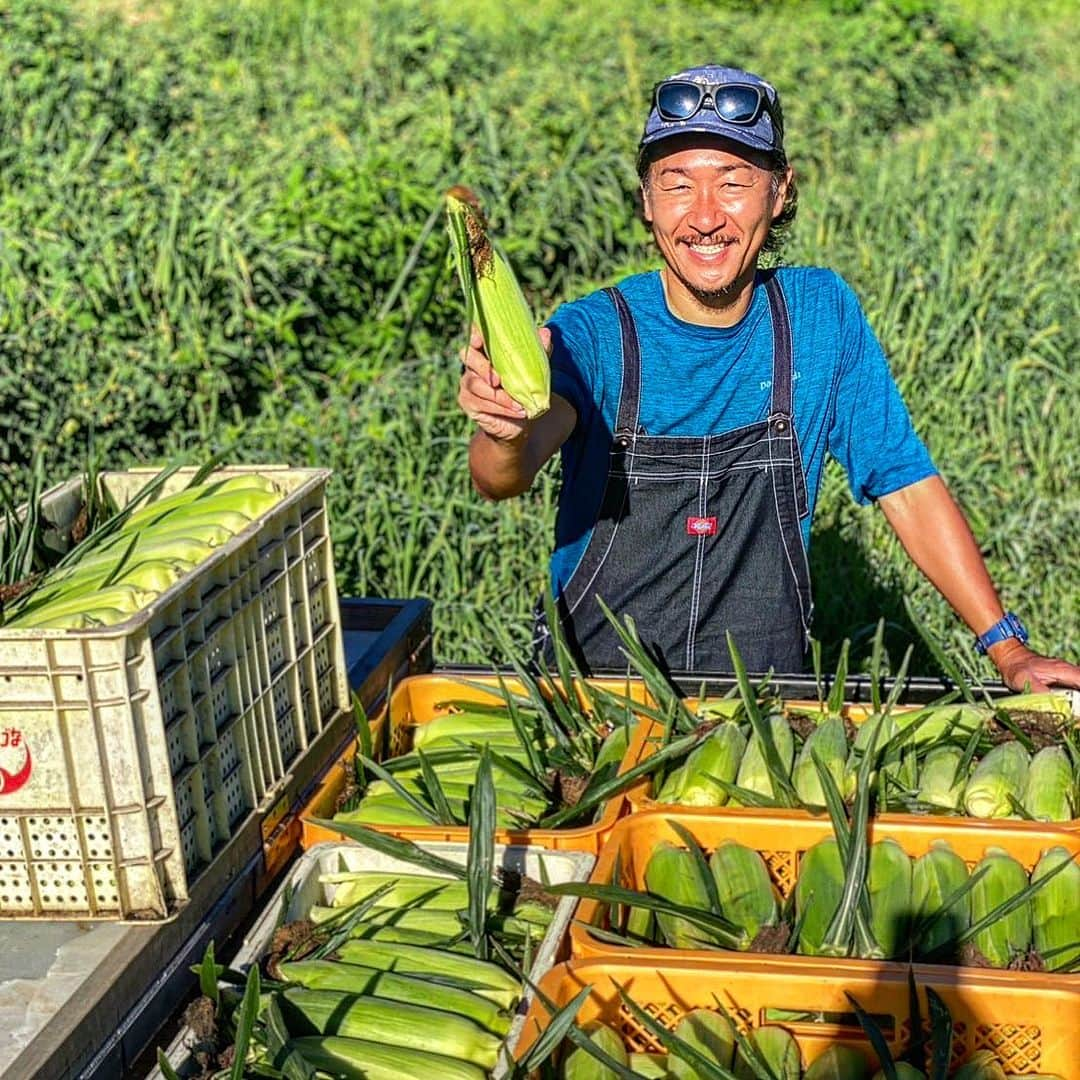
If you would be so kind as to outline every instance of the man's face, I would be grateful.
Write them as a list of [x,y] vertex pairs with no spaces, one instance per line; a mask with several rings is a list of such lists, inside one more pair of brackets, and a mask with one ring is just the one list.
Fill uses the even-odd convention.
[[[757,260],[771,223],[783,208],[787,187],[786,177],[775,187],[769,169],[719,147],[698,147],[677,150],[652,162],[643,187],[644,215],[671,273],[698,300],[707,304],[736,294],[752,280]],[[669,279],[669,288],[676,284]]]

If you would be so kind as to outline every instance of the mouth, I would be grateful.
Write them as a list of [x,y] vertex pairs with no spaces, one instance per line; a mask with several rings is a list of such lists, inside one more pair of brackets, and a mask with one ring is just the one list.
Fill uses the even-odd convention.
[[721,239],[711,239],[707,241],[684,241],[689,250],[699,257],[706,259],[712,259],[720,257],[725,254],[727,250],[735,244],[735,240]]

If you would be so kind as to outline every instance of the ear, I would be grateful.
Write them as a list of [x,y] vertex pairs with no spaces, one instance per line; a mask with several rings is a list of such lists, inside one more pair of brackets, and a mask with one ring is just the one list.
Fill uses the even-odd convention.
[[786,202],[787,194],[793,175],[793,170],[791,166],[788,166],[777,186],[776,194],[773,201],[773,218],[777,217],[782,212]]
[[653,220],[653,214],[651,204],[651,190],[647,180],[642,180],[640,187],[641,211],[642,219],[645,225],[651,227]]

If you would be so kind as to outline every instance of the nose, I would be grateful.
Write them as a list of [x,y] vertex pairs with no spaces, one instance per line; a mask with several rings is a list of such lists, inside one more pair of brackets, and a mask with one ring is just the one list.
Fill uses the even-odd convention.
[[720,229],[726,224],[727,218],[726,211],[718,192],[712,189],[710,185],[706,185],[697,190],[694,200],[686,217],[686,223],[702,235],[708,235]]

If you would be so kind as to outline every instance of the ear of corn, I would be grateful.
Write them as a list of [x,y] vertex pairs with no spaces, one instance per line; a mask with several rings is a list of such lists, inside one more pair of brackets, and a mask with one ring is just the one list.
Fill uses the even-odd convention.
[[844,722],[839,716],[830,716],[825,719],[810,733],[800,750],[792,775],[793,784],[800,800],[807,807],[824,808],[826,803],[819,775],[813,759],[815,753],[819,757],[834,780],[842,795],[848,799],[853,793],[854,775],[847,770],[846,765],[848,753],[847,736]]
[[517,740],[516,730],[509,715],[462,711],[449,713],[435,718],[426,723],[418,724],[411,729],[413,748],[426,749],[428,744],[440,738],[458,738],[468,742],[483,742],[486,738],[502,736]]
[[[904,1062],[895,1062],[894,1067],[896,1080],[927,1080],[926,1073],[911,1064]],[[888,1080],[884,1071],[880,1070],[874,1074],[873,1080]]]
[[[801,1056],[796,1041],[786,1029],[777,1025],[763,1025],[750,1032],[747,1038],[771,1071],[776,1080],[799,1080],[801,1072]],[[736,1053],[734,1061],[734,1072],[738,1080],[756,1080],[760,1074],[740,1046]]]
[[[912,906],[917,917],[923,921],[936,914],[968,879],[967,863],[942,841],[934,841],[929,851],[915,860],[912,871]],[[953,941],[970,926],[970,895],[966,894],[950,906],[938,922],[921,933],[914,943],[920,955],[929,957],[948,942]]]
[[761,855],[755,850],[729,840],[719,845],[709,860],[710,869],[716,883],[722,916],[746,932],[746,949],[752,948],[754,938],[763,926],[776,926],[779,920],[780,910],[779,899]]
[[843,892],[845,875],[839,849],[835,839],[830,837],[819,842],[806,851],[801,859],[795,888],[796,908],[796,920],[801,923],[798,951],[806,955],[821,955],[828,931],[839,906]]
[[630,907],[628,911],[626,929],[628,934],[644,940],[652,940],[654,935],[655,923],[654,913],[650,910],[639,907]]
[[910,858],[899,844],[889,838],[875,843],[870,847],[867,883],[870,902],[871,928],[884,958],[898,956],[907,944],[912,898],[912,867]]
[[299,1050],[305,1060],[322,1072],[335,1077],[369,1080],[477,1080],[486,1080],[488,1074],[486,1070],[468,1062],[400,1045],[387,1045],[378,1039],[366,1040],[336,1036],[303,1036],[291,1040],[286,1046]]
[[535,418],[550,408],[550,365],[531,312],[511,267],[502,254],[493,247],[487,232],[487,225],[474,194],[466,188],[456,187],[446,193],[446,208],[452,245],[467,306],[479,325],[488,357],[506,392],[525,409],[528,417]]
[[672,1075],[668,1069],[668,1055],[642,1052],[631,1052],[628,1056],[627,1066],[643,1080],[667,1080]]
[[283,991],[280,998],[289,1028],[309,1034],[336,1035],[379,1042],[388,1046],[406,1047],[467,1061],[486,1069],[494,1068],[501,1039],[467,1018],[432,1008],[330,990],[292,989]]
[[475,957],[437,949],[415,947],[407,944],[384,943],[367,941],[346,941],[340,945],[337,954],[343,961],[405,974],[444,976],[465,981],[473,985],[473,992],[487,996],[506,1008],[520,996],[520,987],[516,978],[495,964]]
[[897,732],[913,727],[914,731],[910,738],[911,745],[922,747],[938,742],[942,737],[963,744],[973,732],[986,726],[993,714],[987,706],[964,703],[954,704],[933,706],[911,712],[895,714],[895,728]]
[[977,1051],[970,1060],[959,1068],[953,1075],[952,1080],[1006,1080],[1006,1075],[1003,1068],[991,1050]]
[[719,780],[729,784],[735,781],[746,746],[746,739],[736,722],[726,721],[717,726],[700,745],[693,750],[682,766],[670,775],[656,797],[658,802],[698,806],[723,806],[728,800],[727,793],[714,781]]
[[1063,862],[1072,864],[1031,896],[1033,942],[1046,968],[1051,971],[1070,969],[1080,961],[1080,867],[1065,848],[1058,846],[1046,850],[1033,870],[1031,877],[1032,884],[1039,881]]
[[1072,719],[1072,707],[1068,697],[1060,693],[1046,692],[1024,693],[1011,695],[998,699],[994,703],[995,708],[1010,711],[1040,712],[1060,717],[1064,722]]
[[[651,855],[644,874],[645,885],[649,891],[674,903],[707,911],[711,908],[709,897],[690,852],[667,841],[661,841]],[[708,932],[680,916],[656,913],[656,921],[669,947],[679,949],[699,948],[709,940]]]
[[1026,750],[1016,741],[1008,741],[995,746],[979,761],[966,785],[964,796],[964,805],[969,815],[981,818],[1000,818],[1015,816],[1013,800],[1019,801],[1023,798],[1030,762],[1030,758]]
[[1032,757],[1021,799],[1022,806],[1029,816],[1039,821],[1067,821],[1077,817],[1076,794],[1076,782],[1068,753],[1062,746],[1045,746]]
[[278,964],[275,974],[282,980],[313,990],[334,990],[371,996],[439,1009],[469,1018],[488,1031],[504,1037],[509,1030],[511,1021],[509,1013],[490,1000],[468,990],[438,984],[426,979],[337,961],[321,960],[303,960]]
[[[971,890],[971,918],[973,926],[1007,900],[1024,891],[1028,885],[1028,876],[1019,862],[1002,849],[991,847],[972,872],[987,871]],[[973,937],[972,944],[993,967],[1005,968],[1016,957],[1026,953],[1032,941],[1032,920],[1031,901],[1027,900],[1012,912],[1000,918]]]
[[803,1075],[803,1080],[867,1080],[870,1074],[870,1067],[864,1055],[856,1049],[839,1044],[832,1044],[812,1062]]
[[[708,1058],[725,1068],[731,1068],[735,1052],[736,1034],[733,1025],[724,1015],[707,1009],[695,1009],[685,1014],[675,1027],[674,1034]],[[699,1075],[693,1066],[673,1055],[668,1058],[668,1075],[674,1080],[694,1080]]]
[[[618,1073],[598,1060],[582,1047],[575,1047],[567,1056],[562,1069],[563,1080],[618,1080]],[[624,1067],[628,1065],[628,1054],[621,1037],[613,1030],[603,1023],[593,1023],[584,1029],[590,1041]]]
[[[740,764],[736,780],[737,786],[771,798],[777,797],[767,765],[764,750],[755,732],[749,739]],[[774,714],[765,719],[779,758],[786,775],[790,776],[794,759],[794,739],[790,725],[784,715]],[[733,799],[730,805],[738,805],[738,800]]]
[[959,811],[965,790],[967,777],[961,771],[964,754],[960,747],[945,745],[931,749],[924,759],[919,773],[918,800],[928,805],[940,807],[955,812]]

